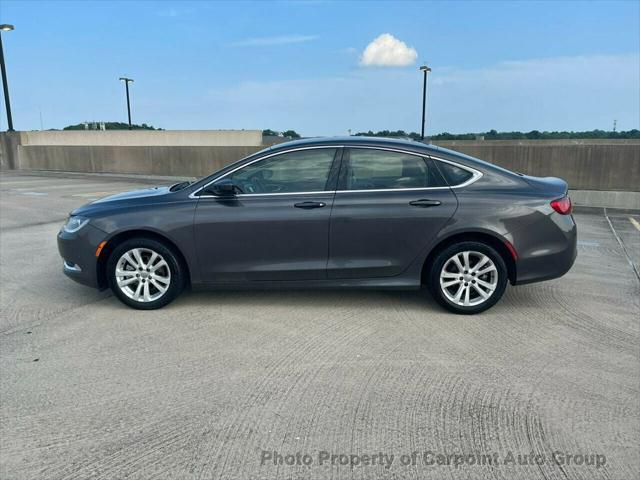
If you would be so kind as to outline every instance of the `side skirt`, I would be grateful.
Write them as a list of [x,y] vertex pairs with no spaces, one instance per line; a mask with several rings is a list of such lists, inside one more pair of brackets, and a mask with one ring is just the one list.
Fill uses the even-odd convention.
[[222,289],[247,289],[251,290],[270,289],[366,289],[393,290],[417,290],[421,287],[420,283],[412,279],[401,277],[393,278],[348,279],[339,279],[292,281],[257,281],[235,282],[211,282],[192,284],[193,290]]

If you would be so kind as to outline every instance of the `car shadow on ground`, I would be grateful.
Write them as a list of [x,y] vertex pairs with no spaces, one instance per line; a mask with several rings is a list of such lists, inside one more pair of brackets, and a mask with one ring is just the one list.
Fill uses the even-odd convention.
[[[454,315],[443,308],[434,300],[426,287],[416,290],[374,290],[350,289],[187,289],[174,301],[161,310],[171,310],[221,308],[247,307],[252,308],[267,307],[271,308],[337,310],[348,310],[352,309],[378,311],[403,309],[424,313]],[[515,309],[520,303],[523,307],[542,307],[545,303],[544,299],[547,288],[542,289],[529,286],[516,288],[508,288],[502,300],[488,311],[493,312]],[[107,303],[129,309],[112,296]]]

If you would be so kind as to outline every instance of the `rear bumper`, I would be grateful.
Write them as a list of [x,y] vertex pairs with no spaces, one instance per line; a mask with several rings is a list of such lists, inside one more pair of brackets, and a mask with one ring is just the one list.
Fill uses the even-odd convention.
[[88,224],[79,231],[75,233],[59,232],[57,238],[58,249],[63,261],[63,273],[76,282],[95,288],[99,288],[97,272],[97,259],[95,256],[95,252],[99,244],[106,236],[104,232]]
[[573,265],[577,256],[577,228],[572,215],[561,215],[554,212],[544,219],[513,236],[513,243],[518,253],[518,259],[516,263],[516,276],[515,285],[519,285],[548,280],[560,277],[569,271]]

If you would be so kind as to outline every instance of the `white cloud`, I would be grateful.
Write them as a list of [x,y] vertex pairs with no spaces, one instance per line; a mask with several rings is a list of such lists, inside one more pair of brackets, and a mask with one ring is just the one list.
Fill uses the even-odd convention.
[[241,47],[254,46],[274,46],[309,42],[317,39],[318,37],[314,35],[286,35],[282,36],[264,37],[248,38],[232,43],[231,46]]
[[363,66],[407,66],[414,63],[418,55],[415,49],[388,33],[383,33],[367,45],[360,58],[360,64]]

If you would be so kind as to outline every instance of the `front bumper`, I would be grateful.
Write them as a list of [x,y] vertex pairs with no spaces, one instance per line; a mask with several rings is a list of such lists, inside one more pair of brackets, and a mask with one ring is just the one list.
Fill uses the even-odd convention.
[[63,272],[70,278],[79,283],[95,288],[99,288],[97,269],[97,259],[95,255],[96,250],[100,242],[106,238],[107,234],[89,223],[77,232],[73,233],[68,233],[61,230],[58,234],[57,239],[58,249],[63,261]]
[[534,225],[523,229],[513,236],[513,244],[519,257],[516,263],[516,280],[514,284],[518,285],[548,280],[560,277],[569,271],[573,265],[577,256],[577,228],[572,215],[562,215],[555,212]]

